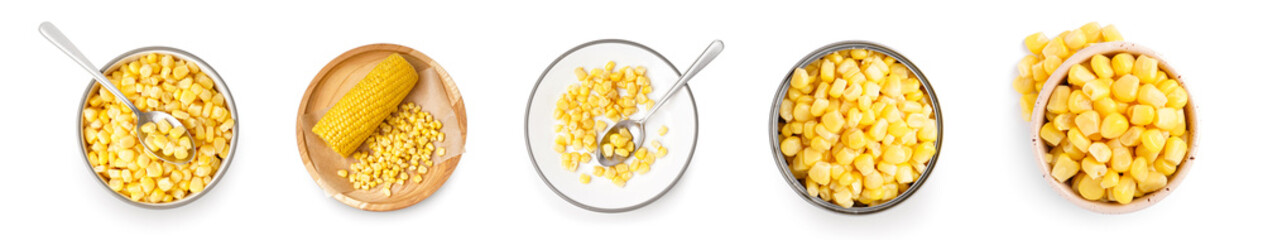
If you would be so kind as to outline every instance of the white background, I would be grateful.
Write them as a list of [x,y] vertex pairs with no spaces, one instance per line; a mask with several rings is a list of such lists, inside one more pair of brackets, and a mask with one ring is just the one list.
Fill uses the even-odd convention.
[[[757,3],[668,1],[570,2],[504,1],[454,1],[298,3],[195,1],[112,2],[6,1],[0,8],[0,65],[4,162],[0,175],[0,230],[6,238],[96,237],[203,238],[262,236],[336,238],[363,236],[452,239],[512,237],[580,239],[735,238],[911,238],[915,236],[1076,238],[1143,236],[1163,238],[1255,237],[1260,212],[1258,135],[1256,95],[1259,88],[1260,22],[1258,3],[1222,3],[1217,1],[1133,2],[1078,1],[896,2],[827,1],[815,2],[769,1]],[[1091,21],[1116,25],[1127,39],[1158,50],[1184,75],[1201,115],[1201,149],[1190,176],[1167,199],[1145,210],[1125,215],[1103,215],[1083,210],[1062,199],[1043,181],[1026,140],[1026,123],[1019,118],[1018,97],[1010,86],[1025,36],[1040,30],[1052,36]],[[691,167],[672,191],[648,207],[618,215],[590,212],[564,202],[541,182],[528,160],[521,128],[526,98],[539,75],[552,60],[575,45],[602,38],[625,38],[655,48],[683,70],[712,39],[724,39],[728,48],[691,84],[700,113],[700,139]],[[925,72],[940,96],[945,127],[940,161],[926,185],[902,205],[876,215],[856,216],[837,214],[813,206],[796,196],[777,172],[767,140],[767,117],[775,89],[795,62],[816,48],[839,40],[873,40],[902,52]],[[352,47],[381,42],[409,45],[434,58],[453,75],[466,99],[469,123],[467,155],[445,186],[432,197],[407,209],[383,213],[354,210],[324,195],[305,171],[293,141],[298,102],[312,77],[331,59]],[[151,210],[134,207],[110,195],[87,169],[75,145],[77,106],[89,76],[36,33],[38,23],[52,20],[97,64],[128,50],[149,45],[175,46],[196,54],[215,68],[230,86],[240,112],[240,148],[224,179],[207,196],[176,210]]]

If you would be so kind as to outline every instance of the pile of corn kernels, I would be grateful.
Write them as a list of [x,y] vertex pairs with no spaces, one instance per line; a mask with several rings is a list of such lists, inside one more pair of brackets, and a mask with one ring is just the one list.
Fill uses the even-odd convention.
[[398,110],[378,125],[378,131],[369,137],[365,142],[369,144],[367,151],[361,150],[351,156],[359,162],[351,164],[350,170],[339,170],[335,173],[340,177],[347,178],[356,190],[367,190],[381,186],[380,192],[387,197],[392,195],[392,186],[402,186],[408,179],[417,184],[423,181],[422,175],[426,174],[433,165],[433,158],[446,156],[446,148],[434,145],[445,141],[447,135],[441,132],[443,124],[428,112],[424,112],[419,105],[409,102],[399,106]]
[[[136,202],[163,203],[183,199],[204,190],[229,153],[235,122],[222,94],[216,90],[215,82],[195,64],[164,54],[151,53],[129,62],[104,75],[129,99],[119,99],[103,88],[89,96],[82,114],[84,118],[82,127],[89,164],[110,189]],[[193,160],[183,165],[167,163],[147,153],[133,133],[137,130],[135,115],[121,101],[132,101],[140,111],[167,111],[178,119],[188,130],[181,130],[180,136],[191,136],[190,143],[199,143]]]
[[913,182],[921,176],[936,151],[937,123],[933,108],[922,89],[920,80],[905,66],[891,57],[871,50],[853,49],[831,53],[803,68],[795,69],[790,81],[790,87],[780,105],[780,151],[789,162],[790,170],[805,186],[809,196],[832,202],[842,207],[871,206],[891,200],[908,189]]
[[1021,104],[1023,111],[1023,117],[1028,121],[1037,98],[1046,80],[1063,62],[1077,51],[1094,43],[1119,41],[1123,41],[1123,37],[1113,25],[1102,27],[1097,22],[1092,22],[1072,30],[1063,32],[1051,40],[1042,33],[1037,33],[1027,36],[1024,40],[1024,44],[1032,54],[1025,57],[1021,60],[1017,68],[1019,74],[1012,83],[1015,90],[1022,95]]
[[[556,138],[554,150],[561,155],[561,163],[564,168],[572,172],[579,171],[581,164],[588,164],[600,148],[608,148],[611,153],[617,152],[623,156],[633,155],[635,159],[607,168],[598,165],[593,167],[592,175],[581,173],[579,177],[581,183],[588,184],[591,180],[593,175],[606,178],[617,186],[622,187],[633,177],[634,173],[645,174],[658,157],[666,156],[667,150],[657,139],[651,142],[651,148],[634,149],[627,147],[630,142],[626,142],[617,146],[598,146],[597,135],[605,131],[610,123],[625,119],[639,111],[640,107],[647,109],[654,107],[655,101],[647,97],[653,90],[644,66],[633,67],[626,66],[616,69],[615,62],[611,61],[602,68],[594,68],[590,71],[585,71],[582,67],[576,68],[574,72],[579,82],[569,85],[566,92],[557,99],[554,119],[560,122],[555,126]],[[630,139],[630,134],[619,133],[611,137]],[[659,136],[665,135],[667,127],[662,125]],[[649,152],[652,148],[656,153]]]
[[151,152],[163,154],[160,156],[169,156],[171,160],[180,161],[188,158],[189,152],[193,147],[191,139],[186,135],[187,129],[183,127],[174,126],[169,122],[165,120],[160,120],[155,123],[151,122],[147,123],[141,126],[141,131],[147,137],[143,140],[146,144]]
[[[1061,182],[1070,181],[1070,187],[1084,199],[1128,204],[1135,198],[1165,187],[1169,177],[1174,174],[1187,155],[1188,141],[1185,107],[1188,102],[1187,92],[1176,79],[1170,79],[1165,71],[1160,70],[1158,60],[1148,56],[1120,53],[1110,56],[1097,54],[1087,62],[1072,65],[1065,80],[1056,86],[1048,101],[1044,122],[1038,134],[1050,148],[1044,159],[1050,164],[1052,177]],[[1099,36],[1087,31],[1096,23],[1090,23],[1058,38],[1079,38],[1079,34],[1087,34],[1086,39],[1122,40],[1114,30],[1114,38],[1104,34],[1111,31],[1101,31]],[[1030,45],[1032,52],[1050,47],[1060,48],[1054,40],[1046,46]],[[1033,55],[1022,60],[1022,65],[1030,64]],[[1026,39],[1039,39],[1043,34],[1037,34]],[[1049,58],[1048,51],[1041,51]]]

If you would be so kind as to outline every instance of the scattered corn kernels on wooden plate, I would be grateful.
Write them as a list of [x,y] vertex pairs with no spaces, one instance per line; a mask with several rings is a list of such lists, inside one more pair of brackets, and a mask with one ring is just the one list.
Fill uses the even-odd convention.
[[[296,119],[297,145],[304,165],[313,179],[329,196],[349,206],[364,210],[377,211],[389,211],[411,206],[429,197],[442,186],[458,164],[463,153],[467,128],[466,112],[462,96],[448,73],[432,59],[418,51],[404,46],[389,44],[371,44],[352,49],[333,59],[315,76],[303,96]],[[434,156],[434,163],[422,177],[424,181],[417,183],[407,179],[403,185],[393,184],[389,195],[383,194],[380,186],[367,190],[355,190],[347,178],[338,176],[338,171],[347,169],[356,160],[342,157],[312,132],[312,128],[324,113],[361,80],[380,62],[395,53],[402,55],[421,77],[402,103],[414,103],[420,106],[422,111],[432,113],[443,125],[440,131],[446,134],[446,140],[437,144],[448,152],[442,156]],[[389,110],[395,111],[397,106]]]

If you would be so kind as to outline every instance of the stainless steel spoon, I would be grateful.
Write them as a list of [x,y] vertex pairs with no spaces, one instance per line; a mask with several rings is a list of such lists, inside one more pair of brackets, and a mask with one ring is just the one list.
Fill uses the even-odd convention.
[[[598,146],[603,146],[611,141],[610,136],[621,129],[627,129],[632,136],[631,141],[634,143],[635,149],[639,149],[642,145],[645,135],[645,131],[643,125],[645,121],[653,116],[678,90],[682,89],[689,80],[708,64],[723,50],[724,46],[723,42],[719,40],[714,40],[685,72],[680,78],[650,110],[640,120],[630,120],[630,119],[619,121],[599,136],[600,140]],[[628,156],[620,156],[617,154],[612,154],[609,158],[605,157],[601,149],[598,149],[597,158],[598,162],[605,166],[614,166],[626,160]]]
[[135,114],[137,121],[133,131],[139,142],[142,146],[151,156],[155,156],[163,161],[175,164],[183,164],[194,158],[197,147],[196,141],[191,141],[189,152],[184,159],[179,159],[173,155],[165,155],[160,152],[152,151],[146,139],[147,135],[138,129],[146,123],[156,123],[160,121],[166,121],[171,124],[172,128],[186,128],[186,134],[191,134],[183,124],[176,118],[168,113],[161,111],[142,112],[95,67],[77,48],[59,29],[49,22],[42,22],[39,27],[40,33],[54,45],[91,74],[93,78],[103,87],[109,91]]

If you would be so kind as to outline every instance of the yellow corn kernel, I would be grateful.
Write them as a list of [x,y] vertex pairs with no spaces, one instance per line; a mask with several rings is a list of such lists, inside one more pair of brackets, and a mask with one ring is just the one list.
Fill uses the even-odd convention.
[[823,82],[830,83],[834,82],[835,78],[834,74],[837,68],[835,66],[833,62],[829,61],[822,61],[820,65],[818,76]]
[[1087,149],[1091,142],[1084,134],[1077,129],[1073,128],[1067,132],[1067,140],[1077,151],[1082,152],[1087,152]]
[[358,83],[325,114],[313,127],[313,131],[323,139],[337,152],[344,157],[348,156],[373,133],[377,124],[389,116],[393,107],[398,105],[413,87],[419,78],[416,72],[408,62],[399,54],[392,54],[380,63],[362,80]]
[[1137,188],[1142,192],[1152,192],[1160,189],[1166,186],[1167,182],[1167,177],[1155,171],[1150,171],[1147,178],[1144,180],[1139,182]]
[[1043,68],[1041,72],[1046,73],[1050,76],[1063,62],[1063,58],[1056,56],[1044,56],[1046,57],[1042,62],[1040,66]]
[[1092,57],[1090,61],[1093,71],[1098,77],[1103,78],[1114,78],[1115,74],[1111,64],[1111,60],[1103,55],[1097,54]]
[[611,169],[614,170],[616,174],[617,173],[619,174],[628,172],[630,169],[630,168],[627,163],[621,163],[616,165]]
[[804,89],[810,85],[810,79],[806,70],[801,68],[799,68],[794,70],[793,74],[791,75],[791,79],[790,83],[792,88],[799,89]]
[[1154,129],[1147,129],[1142,133],[1140,138],[1142,147],[1149,151],[1156,152],[1162,150],[1166,142],[1166,137],[1164,137],[1160,130]]
[[1133,160],[1131,165],[1128,169],[1128,173],[1135,179],[1147,179],[1150,169],[1147,158],[1140,156],[1136,156]]
[[1114,25],[1110,24],[1111,25],[1107,25],[1101,29],[1102,41],[1105,42],[1124,41],[1124,39],[1117,29],[1116,29]]
[[586,80],[588,76],[587,71],[585,71],[583,67],[578,67],[574,69],[574,73],[578,80],[582,81]]
[[897,171],[895,175],[896,182],[902,184],[908,184],[914,181],[915,177],[913,171],[914,171],[910,164],[899,164]]
[[1069,99],[1067,103],[1067,109],[1071,112],[1076,113],[1080,113],[1092,110],[1092,103],[1090,99],[1080,90],[1074,90],[1069,94]]
[[[1113,56],[1111,63],[1112,68],[1115,72],[1116,75],[1129,75],[1133,74],[1134,65],[1136,60],[1134,56],[1128,53],[1120,53]],[[1137,77],[1137,82],[1139,79]]]
[[1026,48],[1032,53],[1041,53],[1050,40],[1042,33],[1036,33],[1027,36],[1024,41]]
[[1094,80],[1098,78],[1089,70],[1081,64],[1076,64],[1071,66],[1068,75],[1068,80],[1071,85],[1076,86],[1082,86],[1088,81]]
[[886,136],[887,128],[889,124],[885,119],[882,119],[877,121],[874,125],[870,126],[867,132],[866,131],[867,135],[873,139],[881,139]]
[[828,151],[832,146],[833,141],[827,140],[823,137],[818,136],[811,139],[810,147],[815,150],[822,152]]
[[1159,72],[1159,80],[1153,84],[1164,94],[1168,94],[1177,88],[1181,88],[1179,84],[1176,80],[1172,79],[1166,79],[1166,72]]
[[[1020,94],[1029,94],[1034,93],[1035,85],[1035,81],[1029,76],[1019,76],[1014,78],[1014,80],[1012,83],[1013,88]],[[1022,73],[1030,75],[1029,70],[1021,71]],[[1021,69],[1029,69],[1029,67],[1024,68],[1018,68]]]
[[1130,203],[1135,195],[1136,187],[1136,181],[1129,176],[1124,176],[1118,179],[1118,183],[1114,187],[1110,189],[1116,201],[1121,204],[1126,204]]
[[1123,135],[1128,129],[1128,120],[1122,114],[1116,113],[1111,113],[1103,119],[1100,125],[1099,132],[1103,138],[1110,139],[1114,139]]
[[1066,131],[1074,127],[1075,127],[1075,122],[1076,114],[1072,113],[1064,113],[1060,114],[1056,114],[1048,123],[1052,124],[1055,129],[1059,131]]
[[1154,106],[1146,105],[1133,105],[1130,110],[1130,120],[1131,124],[1139,126],[1143,126],[1152,123],[1156,114]]
[[927,124],[917,131],[917,139],[920,141],[937,141],[938,134],[936,125],[932,123]]
[[1093,111],[1087,111],[1077,115],[1075,118],[1075,125],[1078,129],[1083,135],[1088,136],[1095,134],[1099,131],[1100,123],[1100,116],[1097,112]]
[[1093,157],[1087,157],[1082,159],[1080,163],[1080,167],[1085,174],[1089,177],[1093,179],[1098,179],[1102,176],[1107,172],[1109,168],[1105,165],[1097,160]]
[[[1149,159],[1151,167],[1155,161],[1157,161],[1160,154],[1161,154],[1161,150],[1150,150],[1143,146],[1138,146],[1134,148],[1134,153],[1137,159],[1141,157]],[[1165,139],[1161,139],[1161,143],[1165,144]]]
[[1085,199],[1094,201],[1100,199],[1104,196],[1105,192],[1103,188],[1101,188],[1099,179],[1089,178],[1080,180],[1077,189],[1079,194]]
[[160,178],[162,179],[158,180],[156,184],[157,184],[158,190],[164,191],[169,191],[174,185],[169,178]]
[[580,182],[580,183],[585,184],[586,184],[590,183],[591,179],[591,176],[587,174],[582,174],[579,176]]
[[1083,86],[1082,90],[1089,99],[1093,101],[1101,100],[1110,96],[1111,81],[1108,79],[1101,78],[1103,79],[1096,79],[1087,81]]
[[1177,127],[1178,121],[1175,109],[1166,107],[1158,108],[1154,117],[1153,125],[1159,129],[1169,131],[1173,130]]
[[1185,114],[1184,109],[1176,109],[1177,126],[1171,132],[1171,136],[1182,137],[1187,130],[1187,122]]
[[1120,177],[1118,173],[1111,170],[1108,170],[1104,175],[1100,177],[1100,187],[1104,189],[1109,189],[1119,184],[1120,180]]
[[1108,114],[1121,112],[1123,110],[1121,106],[1127,105],[1125,104],[1121,104],[1116,101],[1112,98],[1108,97],[1105,97],[1098,100],[1093,101],[1092,105],[1094,110],[1103,115],[1108,115]]
[[1158,160],[1153,162],[1153,168],[1159,173],[1166,176],[1170,176],[1174,174],[1178,170],[1178,166],[1176,164],[1169,161],[1162,160]]
[[[603,167],[598,165],[593,167],[593,175],[600,176],[605,176],[606,168]],[[610,171],[614,171],[612,168]]]
[[829,182],[830,178],[830,174],[831,168],[829,164],[824,162],[816,162],[811,168],[808,172],[808,175],[813,181],[823,183]]
[[812,118],[810,110],[810,103],[802,102],[798,102],[794,107],[792,115],[794,119],[803,119],[803,120]]
[[853,167],[858,170],[861,175],[868,175],[872,174],[876,171],[875,164],[873,156],[867,153],[863,153],[858,156],[852,163]]
[[1052,174],[1054,178],[1060,182],[1064,182],[1071,177],[1078,173],[1080,169],[1080,164],[1071,159],[1066,155],[1063,154],[1058,156],[1055,162],[1052,170]]
[[666,135],[668,131],[668,127],[664,125],[660,127],[658,131],[659,136],[664,136]]
[[907,151],[911,148],[897,146],[893,146],[885,151],[883,151],[882,157],[882,161],[892,164],[901,164],[905,162],[910,159],[911,152]]
[[1035,91],[1037,92],[1042,91],[1043,83],[1047,81],[1050,73],[1043,70],[1044,61],[1040,61],[1033,64],[1030,71],[1032,77],[1035,82]]
[[1163,160],[1165,160],[1169,163],[1176,165],[1180,164],[1184,159],[1187,152],[1187,145],[1182,138],[1175,137],[1171,137],[1166,140],[1165,146],[1163,154]]
[[1155,107],[1162,107],[1166,105],[1167,100],[1166,95],[1157,89],[1155,85],[1146,83],[1139,88],[1137,94],[1137,101],[1142,104],[1144,104]]
[[1068,34],[1064,36],[1064,41],[1067,47],[1071,49],[1071,51],[1076,51],[1086,46],[1088,42],[1088,38],[1081,29],[1074,29]]
[[857,151],[849,148],[842,148],[834,154],[834,163],[845,165],[850,165],[855,159],[860,154]]
[[1084,33],[1087,43],[1095,43],[1100,42],[1101,38],[1101,26],[1096,22],[1090,22],[1078,28]]
[[1133,165],[1133,156],[1129,148],[1125,147],[1113,147],[1111,151],[1112,156],[1110,160],[1111,169],[1118,172],[1126,172],[1130,170],[1131,165]]
[[912,156],[912,160],[918,164],[924,165],[935,155],[936,151],[936,147],[933,142],[923,142],[918,144],[913,148],[914,152]]
[[[614,153],[614,147],[610,143],[606,143],[602,145],[602,155],[607,158],[612,157]],[[799,147],[801,147],[800,144]]]
[[1151,84],[1157,82],[1159,76],[1158,61],[1145,55],[1141,55],[1136,58],[1132,72],[1132,74],[1137,76],[1140,80],[1141,83]]
[[1049,58],[1054,57],[1064,59],[1070,56],[1070,51],[1062,38],[1058,37],[1050,39],[1049,43],[1042,49],[1042,53],[1045,58]]
[[850,132],[846,133],[846,144],[848,148],[855,149],[860,149],[865,146],[867,141],[866,137],[862,131],[853,128]]
[[643,162],[641,162],[637,168],[637,169],[635,172],[638,174],[648,174],[646,173],[650,170],[650,166],[649,163]]
[[1110,162],[1112,155],[1113,157],[1111,148],[1104,143],[1099,142],[1095,142],[1090,145],[1088,149],[1088,153],[1097,161],[1103,163]]
[[819,161],[823,160],[823,155],[821,152],[811,148],[807,148],[802,151],[804,164],[809,166],[813,166]]
[[[781,145],[781,150],[783,154],[787,157],[792,157],[796,155],[801,151],[803,146],[799,137],[795,136],[791,136],[782,140]],[[607,151],[612,151],[612,146],[610,146]],[[606,144],[607,146],[610,144]]]
[[[836,133],[840,133],[845,124],[846,120],[839,109],[825,113],[821,118],[821,123],[831,132]],[[659,132],[665,133],[664,129]]]
[[810,117],[818,117],[824,114],[829,104],[829,101],[823,98],[816,98],[812,103],[809,108]]

